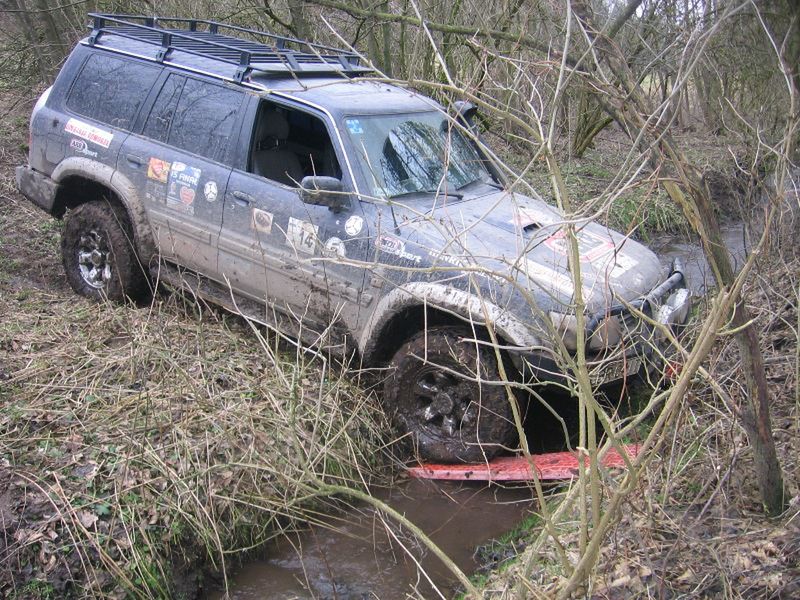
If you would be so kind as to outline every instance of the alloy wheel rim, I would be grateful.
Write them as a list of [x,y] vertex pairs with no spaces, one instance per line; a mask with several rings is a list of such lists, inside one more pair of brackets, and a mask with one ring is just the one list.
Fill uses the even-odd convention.
[[414,412],[414,417],[422,427],[447,437],[454,437],[464,426],[473,423],[475,419],[475,414],[472,390],[469,382],[437,369],[423,370],[417,378],[412,393],[416,408]]
[[81,276],[86,283],[96,289],[104,289],[111,277],[111,268],[110,251],[103,237],[96,230],[92,230],[81,236],[77,252],[78,264]]

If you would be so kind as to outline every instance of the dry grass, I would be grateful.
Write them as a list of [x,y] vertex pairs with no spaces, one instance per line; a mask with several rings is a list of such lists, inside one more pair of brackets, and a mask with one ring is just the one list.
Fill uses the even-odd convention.
[[[324,486],[365,488],[370,468],[381,462],[382,432],[387,431],[374,397],[357,386],[357,374],[279,342],[237,317],[197,306],[180,295],[159,294],[153,304],[142,307],[95,304],[75,296],[63,280],[58,249],[59,226],[15,194],[10,169],[5,167],[0,188],[0,424],[0,597],[193,597],[206,571],[224,574],[240,557],[282,531],[315,520],[320,511],[329,512],[338,501],[319,491]],[[3,156],[6,166],[22,159],[17,150]],[[22,128],[7,121],[3,127]]]

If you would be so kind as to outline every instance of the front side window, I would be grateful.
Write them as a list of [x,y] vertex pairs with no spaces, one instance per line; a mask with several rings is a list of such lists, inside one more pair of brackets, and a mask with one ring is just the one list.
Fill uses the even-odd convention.
[[330,136],[324,122],[316,116],[304,111],[262,100],[260,104],[254,128],[250,154],[249,169],[252,173],[291,187],[297,187],[305,176],[324,176],[341,178],[342,174]]
[[[169,121],[168,143],[176,147],[205,157],[218,162],[224,162],[229,141],[232,136],[244,95],[242,93],[202,81],[187,78],[182,88],[173,115],[167,108],[166,115],[154,116],[164,122]],[[166,87],[160,94],[172,98],[177,93],[174,89]],[[151,112],[146,128],[150,125],[150,118],[155,118]],[[168,107],[170,101],[164,101]]]
[[160,68],[137,62],[97,53],[90,56],[73,84],[66,101],[67,108],[74,112],[123,130],[130,130],[140,107],[146,98],[159,75]]
[[344,124],[366,178],[371,185],[373,196],[389,198],[418,193],[432,193],[445,186],[450,190],[457,190],[475,182],[493,183],[492,179],[472,143],[441,112],[431,112],[395,115],[371,115],[345,118]]

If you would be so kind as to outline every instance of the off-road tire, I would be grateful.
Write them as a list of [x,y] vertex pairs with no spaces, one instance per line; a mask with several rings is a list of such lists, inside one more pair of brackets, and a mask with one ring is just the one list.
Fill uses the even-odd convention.
[[99,301],[105,300],[122,301],[126,299],[141,300],[149,291],[148,282],[137,256],[132,230],[124,210],[104,200],[84,203],[68,213],[61,241],[62,260],[67,278],[74,291],[81,295]]
[[[445,463],[486,461],[500,452],[515,430],[511,406],[504,386],[496,384],[500,380],[494,349],[463,339],[475,337],[466,327],[437,327],[419,333],[408,340],[396,353],[390,364],[384,387],[384,401],[400,436],[412,444],[415,454],[424,460]],[[480,379],[494,384],[478,384],[478,374]]]

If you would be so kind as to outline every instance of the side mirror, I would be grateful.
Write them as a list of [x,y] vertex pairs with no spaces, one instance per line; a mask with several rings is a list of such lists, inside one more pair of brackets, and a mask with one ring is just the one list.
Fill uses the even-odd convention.
[[334,177],[322,176],[306,176],[301,180],[299,192],[301,200],[305,203],[315,205],[326,206],[335,211],[341,210],[349,206],[350,202],[349,197],[344,191],[342,181]]
[[468,129],[472,130],[476,127],[477,123],[476,121],[478,110],[476,105],[468,101],[456,101],[454,104],[456,114],[454,115],[456,120]]

